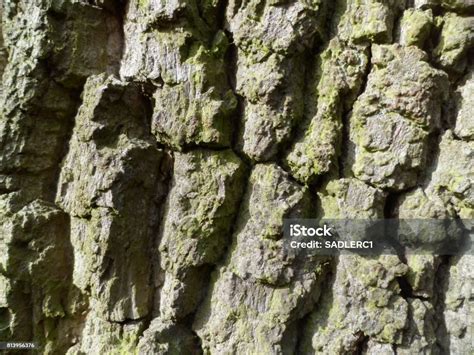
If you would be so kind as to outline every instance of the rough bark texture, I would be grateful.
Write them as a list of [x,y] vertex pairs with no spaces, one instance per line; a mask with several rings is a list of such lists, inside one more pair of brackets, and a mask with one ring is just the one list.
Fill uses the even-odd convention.
[[474,2],[470,0],[228,0],[3,0],[0,52],[0,69],[3,74],[0,107],[0,340],[36,341],[44,353],[90,354],[111,353],[168,354],[472,354],[474,341],[474,256],[440,257],[424,255],[369,257],[353,255],[334,258],[299,258],[282,250],[282,219],[291,217],[362,218],[474,218]]

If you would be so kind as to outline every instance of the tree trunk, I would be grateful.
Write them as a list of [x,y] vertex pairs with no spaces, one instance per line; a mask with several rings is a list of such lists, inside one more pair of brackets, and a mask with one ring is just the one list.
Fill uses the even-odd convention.
[[377,219],[382,218],[474,218],[474,6],[472,0],[314,0],[310,1],[216,0],[2,0],[0,67],[2,74],[0,132],[0,341],[35,341],[43,354],[89,354],[112,353],[174,354],[468,354],[473,350],[474,256],[392,255],[366,257],[355,254],[307,259],[291,257],[282,249],[282,226],[285,218]]

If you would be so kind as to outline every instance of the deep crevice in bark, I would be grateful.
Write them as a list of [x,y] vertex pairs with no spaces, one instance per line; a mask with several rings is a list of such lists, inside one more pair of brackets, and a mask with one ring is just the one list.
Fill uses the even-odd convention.
[[437,327],[435,331],[437,336],[436,343],[442,350],[445,353],[450,353],[450,339],[447,328],[445,315],[446,305],[446,293],[449,287],[450,263],[453,257],[447,256],[442,256],[441,261],[436,271],[435,278],[436,291],[434,295],[433,304],[436,314],[436,322]]

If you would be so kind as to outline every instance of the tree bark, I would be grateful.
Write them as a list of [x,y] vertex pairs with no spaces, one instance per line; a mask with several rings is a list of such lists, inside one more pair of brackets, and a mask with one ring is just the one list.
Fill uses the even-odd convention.
[[376,219],[381,218],[474,218],[474,6],[471,0],[315,0],[311,1],[215,0],[3,0],[0,52],[1,89],[0,144],[0,341],[35,341],[44,354],[134,353],[145,354],[464,354],[473,352],[474,256],[390,255],[375,257],[352,255],[293,260],[282,251],[282,230],[284,218]]

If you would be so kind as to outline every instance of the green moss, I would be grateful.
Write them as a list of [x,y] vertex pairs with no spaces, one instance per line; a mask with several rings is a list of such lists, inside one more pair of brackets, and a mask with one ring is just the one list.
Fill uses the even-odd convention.
[[137,347],[138,339],[136,335],[137,334],[125,334],[119,341],[117,345],[111,350],[111,354],[116,355],[138,355],[139,351]]
[[401,31],[401,35],[400,42],[405,45],[415,45],[421,48],[423,48],[425,40],[426,40],[430,32],[433,25],[433,16],[431,10],[425,11],[418,10],[414,9],[407,9],[404,13],[400,25]]
[[148,10],[150,4],[150,0],[137,0],[137,2],[138,8],[145,11]]
[[[163,254],[164,262],[175,270],[216,262],[220,257],[227,243],[231,224],[235,217],[237,205],[242,193],[245,167],[238,157],[231,150],[221,151],[195,150],[189,153],[181,153],[175,157],[175,166],[180,170],[175,170],[176,185],[172,187],[169,200],[168,216],[165,220],[164,235],[160,248]],[[188,197],[181,195],[179,181],[186,181],[189,186]]]

